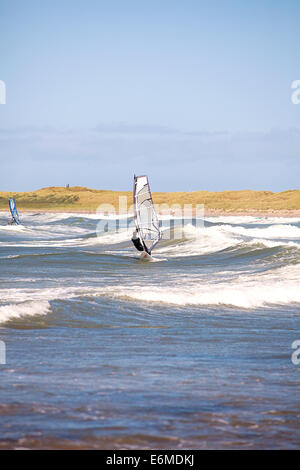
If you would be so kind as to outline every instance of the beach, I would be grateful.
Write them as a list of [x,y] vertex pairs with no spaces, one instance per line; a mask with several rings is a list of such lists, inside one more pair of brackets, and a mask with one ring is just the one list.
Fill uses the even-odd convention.
[[[152,197],[158,212],[162,214],[180,211],[196,211],[197,206],[203,206],[205,215],[239,215],[246,214],[257,217],[264,216],[299,216],[300,210],[300,190],[294,190],[277,193],[269,191],[252,191],[248,190],[238,191],[224,191],[216,192],[203,190],[191,192],[153,192]],[[54,187],[44,188],[35,191],[17,192],[0,191],[0,210],[6,210],[8,206],[8,199],[13,196],[20,211],[40,211],[82,213],[109,212],[122,213],[132,212],[132,191],[122,191],[100,190],[76,186],[67,188],[63,187]]]

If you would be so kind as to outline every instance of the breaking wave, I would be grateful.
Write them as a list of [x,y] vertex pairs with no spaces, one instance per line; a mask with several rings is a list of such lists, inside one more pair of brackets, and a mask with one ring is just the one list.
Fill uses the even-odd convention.
[[6,322],[10,320],[26,316],[45,315],[50,312],[51,308],[49,302],[44,300],[45,301],[29,301],[15,304],[11,304],[5,305],[0,307],[0,323]]

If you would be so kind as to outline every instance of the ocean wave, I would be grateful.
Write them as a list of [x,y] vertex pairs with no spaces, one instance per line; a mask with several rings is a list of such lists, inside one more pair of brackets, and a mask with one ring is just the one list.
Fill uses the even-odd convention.
[[84,213],[86,212],[61,212],[57,213],[51,212],[41,212],[39,213],[24,213],[24,218],[30,218],[34,217],[35,221],[39,220],[47,223],[49,222],[53,222],[65,220],[84,219],[91,220],[112,219],[123,219],[132,218],[133,214],[128,213],[124,214],[110,213],[106,214],[102,212]]
[[[243,245],[248,245],[250,251],[253,245],[260,244],[270,248],[277,246],[293,246],[300,249],[300,227],[288,225],[276,225],[265,228],[250,228],[228,225],[214,225],[207,227],[196,227],[191,224],[176,226],[170,230],[167,226],[162,228],[162,242],[155,249],[155,254],[172,257],[181,257],[202,255],[213,253]],[[116,245],[127,242],[129,250],[131,244],[132,228],[119,228],[115,230],[111,227],[109,231],[103,231],[103,226],[95,228],[96,233],[75,227],[74,233],[68,229],[65,238],[57,239],[64,234],[63,226],[59,226],[59,232],[52,234],[36,230],[36,236],[43,235],[43,239],[17,240],[13,239],[8,241],[0,242],[0,246],[41,248],[52,247],[80,247],[100,245]]]
[[[234,249],[240,246],[244,248],[248,246],[251,252],[254,246],[258,244],[270,248],[278,246],[287,246],[300,248],[300,228],[292,226],[273,226],[271,231],[263,228],[257,229],[247,229],[243,227],[234,227],[230,225],[215,225],[208,227],[198,227],[188,224],[182,228],[181,233],[179,228],[176,229],[174,239],[158,246],[155,252],[163,254],[170,257],[180,257],[204,255],[230,249]],[[299,235],[299,242],[295,239],[295,235]]]
[[114,245],[112,244],[117,244],[128,241],[128,245],[130,243],[130,247],[131,245],[131,241],[130,241],[132,236],[132,228],[128,229],[129,228],[125,228],[123,229],[119,229],[118,231],[106,232],[98,232],[98,235],[97,239],[99,244],[109,244]]
[[0,290],[0,296],[2,300],[11,304],[0,307],[0,321],[4,321],[12,316],[21,316],[21,314],[46,314],[49,309],[49,302],[53,300],[70,300],[75,298],[94,297],[111,297],[126,301],[154,302],[164,304],[173,304],[179,306],[191,305],[196,306],[225,306],[249,309],[262,307],[270,305],[283,305],[300,303],[300,264],[296,264],[261,272],[245,273],[227,270],[217,272],[208,277],[205,273],[190,277],[174,275],[163,280],[154,278],[146,283],[128,283],[126,278],[116,284],[107,286],[103,285],[95,285],[97,278],[93,279],[93,286],[71,285],[67,287],[36,288]]
[[4,232],[24,232],[26,229],[26,227],[21,224],[22,225],[0,225],[0,230]]
[[18,248],[16,247],[31,248],[47,248],[82,247],[90,245],[95,245],[99,244],[98,238],[96,237],[95,233],[88,233],[83,237],[76,237],[67,239],[67,238],[59,240],[58,239],[48,240],[35,240],[37,241],[32,240],[17,242],[19,243],[9,241],[7,242],[0,242],[0,246],[4,246],[13,247]]
[[239,225],[246,224],[264,225],[283,224],[293,224],[300,223],[300,217],[269,217],[263,216],[259,217],[249,216],[234,216],[226,215],[224,216],[205,216],[205,220],[209,221],[213,223],[218,223]]
[[231,233],[242,235],[249,237],[263,238],[268,239],[300,239],[300,229],[299,227],[287,224],[288,225],[274,225],[266,227],[260,228],[252,228],[238,227],[234,227],[230,225],[226,225],[222,226],[222,230],[227,230]]
[[[239,275],[229,280],[215,280],[208,282],[202,279],[197,282],[185,282],[181,279],[180,284],[170,285],[132,286],[125,288],[117,287],[112,295],[121,298],[146,302],[156,302],[166,304],[172,304],[180,306],[190,305],[199,306],[223,306],[250,309],[262,307],[270,305],[283,305],[296,303],[300,303],[300,265],[281,268],[267,273],[257,273],[249,275]],[[225,277],[229,278],[228,272]]]
[[48,301],[42,300],[44,301],[30,301],[0,306],[0,324],[9,321],[9,320],[27,316],[44,315],[48,314],[51,309],[50,305]]

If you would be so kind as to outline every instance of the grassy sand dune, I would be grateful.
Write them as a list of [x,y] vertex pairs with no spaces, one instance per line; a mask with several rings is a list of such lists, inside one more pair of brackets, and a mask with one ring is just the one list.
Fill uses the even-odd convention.
[[[222,212],[239,213],[257,211],[267,212],[278,211],[300,211],[300,190],[290,190],[279,193],[275,193],[268,191],[259,191],[243,190],[241,191],[230,191],[216,192],[204,191],[188,192],[153,193],[153,199],[155,204],[166,204],[170,206],[175,204],[183,206],[185,204],[204,204],[207,212]],[[18,207],[21,211],[24,210],[72,211],[70,212],[83,211],[94,212],[100,204],[111,204],[119,211],[119,196],[127,196],[128,206],[132,204],[132,191],[120,191],[98,190],[82,187],[49,187],[31,192],[0,192],[0,210],[8,210],[8,197],[14,197]]]

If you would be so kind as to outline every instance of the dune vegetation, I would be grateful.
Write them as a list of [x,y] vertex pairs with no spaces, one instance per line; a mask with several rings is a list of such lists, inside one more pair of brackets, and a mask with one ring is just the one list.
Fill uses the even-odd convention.
[[[204,204],[207,211],[245,212],[254,211],[295,211],[300,210],[300,190],[291,190],[278,193],[274,193],[269,191],[262,191],[243,190],[239,191],[228,191],[216,192],[206,191],[184,192],[173,192],[165,193],[159,192],[153,193],[153,200],[155,204],[167,204],[168,206],[190,204],[194,206],[197,204]],[[132,191],[121,191],[99,190],[76,186],[71,188],[59,187],[50,187],[30,192],[0,192],[0,210],[8,210],[8,197],[14,197],[19,210],[23,210],[38,211],[42,210],[55,211],[81,211],[94,212],[100,204],[109,204],[115,207],[118,212],[119,208],[119,196],[126,196],[128,201],[128,207],[132,202]]]

